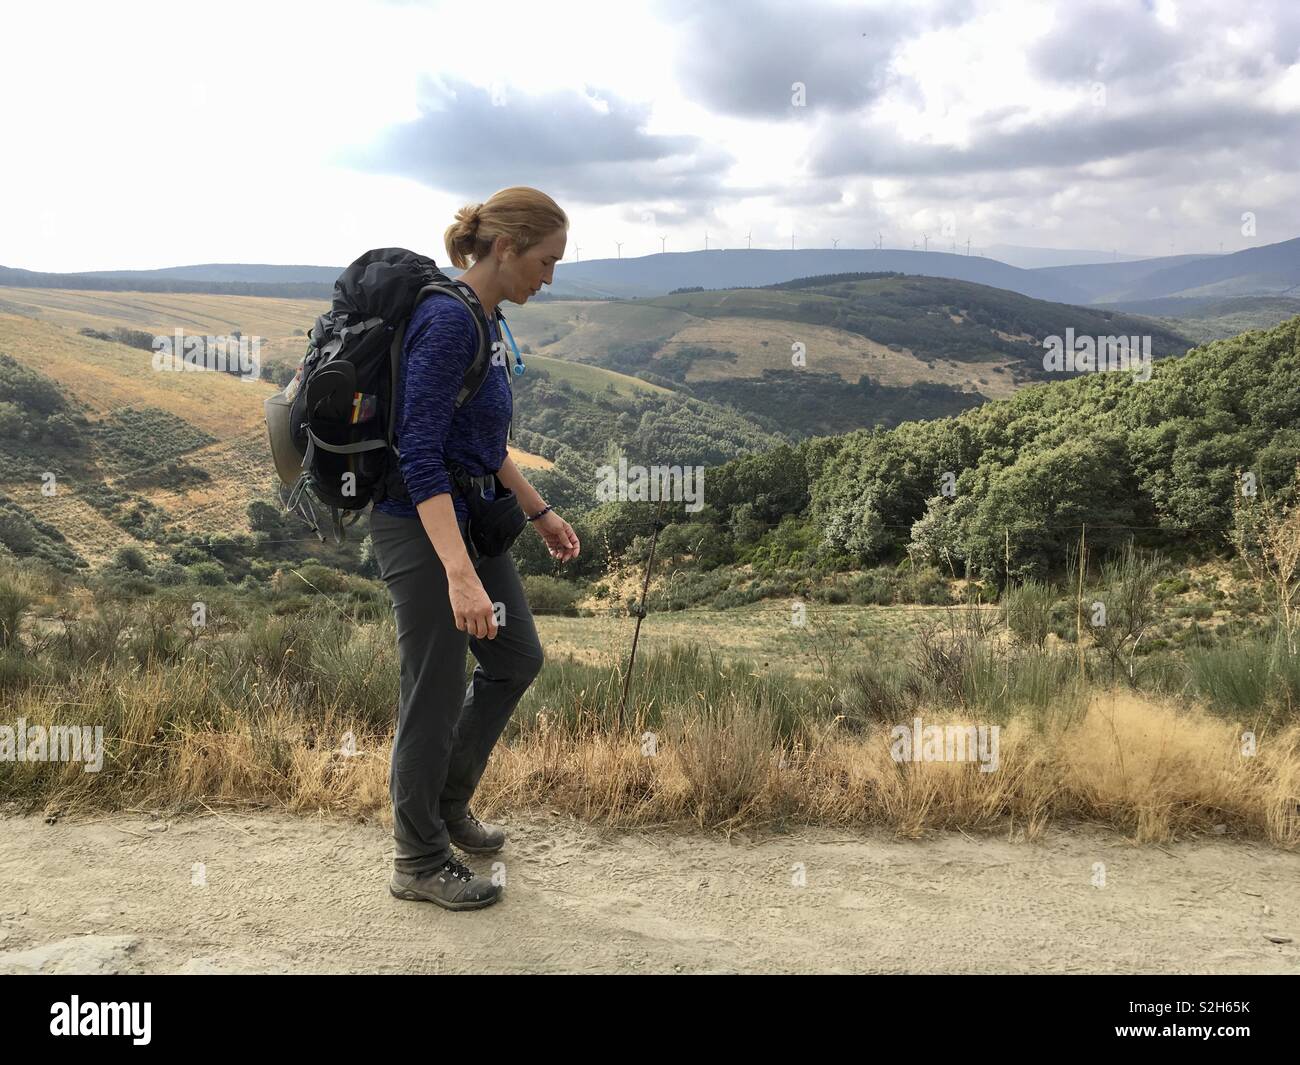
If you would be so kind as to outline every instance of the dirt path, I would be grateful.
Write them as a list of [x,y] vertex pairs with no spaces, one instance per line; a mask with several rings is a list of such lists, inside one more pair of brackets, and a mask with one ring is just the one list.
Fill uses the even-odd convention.
[[[922,842],[898,842],[883,834],[815,829],[732,837],[664,829],[611,832],[545,813],[501,819],[512,835],[504,850],[506,898],[487,910],[451,914],[429,904],[397,901],[386,889],[392,842],[381,824],[257,813],[224,813],[169,822],[131,813],[95,823],[46,825],[39,817],[4,817],[0,829],[0,972],[1198,972],[1300,972],[1300,854],[1217,838],[1160,847],[1131,845],[1112,833],[1086,827],[1052,831],[1037,844],[945,834]],[[1098,862],[1105,865],[1105,887],[1092,886]],[[473,868],[490,874],[493,858],[475,858]],[[796,863],[803,863],[806,886],[795,886]]]

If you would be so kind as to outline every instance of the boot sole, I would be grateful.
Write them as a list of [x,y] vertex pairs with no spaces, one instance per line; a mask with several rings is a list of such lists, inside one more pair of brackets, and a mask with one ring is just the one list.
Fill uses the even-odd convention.
[[390,894],[401,900],[430,902],[445,909],[456,911],[484,908],[498,902],[501,897],[500,893],[482,900],[470,900],[458,902],[451,902],[420,894],[410,890],[395,891],[390,884]]

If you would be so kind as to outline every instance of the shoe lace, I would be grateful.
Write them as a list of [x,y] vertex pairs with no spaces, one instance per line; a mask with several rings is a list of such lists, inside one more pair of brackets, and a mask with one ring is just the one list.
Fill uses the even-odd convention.
[[454,877],[468,882],[472,878],[473,874],[468,867],[452,858],[449,858],[444,864],[444,868]]

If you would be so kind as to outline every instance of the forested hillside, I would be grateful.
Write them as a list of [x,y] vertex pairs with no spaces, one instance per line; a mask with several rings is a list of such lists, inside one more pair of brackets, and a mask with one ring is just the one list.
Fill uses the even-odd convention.
[[[1206,555],[1225,545],[1236,492],[1287,493],[1300,457],[1300,317],[1270,329],[1215,342],[1156,365],[1150,382],[1125,373],[1095,374],[1060,383],[1037,385],[951,418],[808,440],[707,470],[704,511],[688,515],[680,502],[666,505],[672,523],[659,540],[675,566],[708,570],[732,564],[752,564],[760,570],[802,565],[824,572],[906,558],[984,577],[1029,577],[1059,567],[1086,524],[1089,548],[1104,552],[1127,539],[1189,555]],[[641,551],[655,504],[643,503],[636,519],[608,505],[593,511],[588,520],[617,550]]]

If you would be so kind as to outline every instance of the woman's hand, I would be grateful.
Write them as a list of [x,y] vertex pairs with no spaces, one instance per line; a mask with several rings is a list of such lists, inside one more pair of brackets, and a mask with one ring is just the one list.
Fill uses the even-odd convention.
[[468,572],[453,575],[448,583],[450,604],[455,618],[456,627],[477,638],[495,639],[498,630],[493,605],[475,571],[471,568]]
[[561,562],[577,557],[580,550],[579,540],[570,524],[552,510],[531,523],[547,545],[552,557]]

